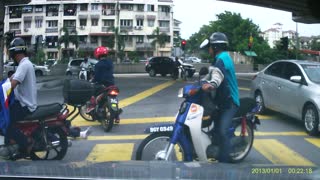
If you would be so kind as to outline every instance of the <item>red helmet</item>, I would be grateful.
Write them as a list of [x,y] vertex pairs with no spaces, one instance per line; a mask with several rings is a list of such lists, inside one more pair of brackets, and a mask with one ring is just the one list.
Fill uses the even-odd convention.
[[101,46],[97,47],[94,51],[94,57],[98,59],[103,55],[108,55],[108,48],[103,46]]

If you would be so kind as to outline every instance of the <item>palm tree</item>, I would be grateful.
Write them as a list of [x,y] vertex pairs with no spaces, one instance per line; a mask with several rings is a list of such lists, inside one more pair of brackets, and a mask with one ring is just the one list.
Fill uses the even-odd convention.
[[[112,41],[118,43],[115,45],[117,45],[115,50],[115,54],[117,61],[117,63],[120,63],[119,54],[121,54],[125,48],[125,40],[127,35],[127,31],[126,30],[122,30],[122,32],[123,34],[120,33],[119,28],[120,27],[115,27],[113,26],[108,29],[113,32],[114,32],[114,41]],[[112,46],[113,48],[113,45]]]
[[[60,34],[62,34],[63,32],[63,34],[58,40],[59,45],[59,49],[61,48],[61,44],[64,44],[64,48],[67,49],[69,48],[69,44],[71,43],[75,45],[77,50],[79,43],[79,39],[77,34],[78,34],[76,30],[72,30],[73,34],[70,34],[69,29],[66,27],[62,27],[60,30]],[[67,58],[69,59],[70,57],[69,50],[67,50]]]
[[168,35],[165,33],[160,33],[160,30],[158,26],[153,32],[151,36],[149,37],[152,39],[154,39],[151,43],[156,50],[156,54],[158,55],[158,49],[159,47],[162,48],[164,47],[167,41],[167,39]]

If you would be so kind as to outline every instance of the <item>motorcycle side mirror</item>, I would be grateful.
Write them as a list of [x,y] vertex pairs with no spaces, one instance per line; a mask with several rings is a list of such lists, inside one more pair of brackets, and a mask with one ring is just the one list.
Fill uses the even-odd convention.
[[200,49],[204,48],[209,44],[209,40],[207,39],[206,39],[201,43],[200,48]]
[[199,75],[202,76],[207,75],[209,72],[208,67],[201,67],[200,72],[199,70]]

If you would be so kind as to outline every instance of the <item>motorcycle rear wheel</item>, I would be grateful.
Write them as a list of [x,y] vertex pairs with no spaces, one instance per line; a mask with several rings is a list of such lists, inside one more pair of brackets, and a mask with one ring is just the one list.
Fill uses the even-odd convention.
[[246,130],[244,135],[241,134],[241,131],[242,127],[241,122],[234,125],[235,131],[231,139],[232,150],[230,156],[231,156],[231,160],[233,163],[237,163],[242,161],[249,153],[252,147],[252,146],[254,139],[254,132],[252,124],[248,122],[246,123],[245,130]]
[[115,114],[114,113],[110,113],[109,117],[108,115],[106,115],[106,119],[102,120],[101,119],[101,124],[105,132],[110,132],[113,126],[115,118]]
[[[35,150],[33,149],[30,154],[30,158],[33,160],[59,160],[63,159],[67,152],[68,146],[68,141],[66,133],[64,132],[62,128],[58,127],[56,128],[48,129],[47,132],[47,136],[48,144],[45,144],[44,139],[44,137],[39,138],[39,137],[34,139],[38,141],[35,143],[41,143],[40,146],[44,148],[42,149]],[[52,144],[55,143],[57,144]]]
[[80,116],[84,119],[88,121],[94,121],[96,120],[92,117],[93,116],[85,112],[87,111],[86,108],[87,110],[87,105],[84,105],[79,108]]
[[[163,157],[164,156],[166,147],[169,146],[170,142],[170,137],[171,139],[172,133],[170,132],[162,132],[160,133],[154,133],[145,138],[140,144],[137,150],[136,155],[136,160],[150,161],[151,160],[164,160]],[[185,152],[181,144],[177,143],[174,147],[174,149],[172,153],[169,157],[169,161],[185,161]]]

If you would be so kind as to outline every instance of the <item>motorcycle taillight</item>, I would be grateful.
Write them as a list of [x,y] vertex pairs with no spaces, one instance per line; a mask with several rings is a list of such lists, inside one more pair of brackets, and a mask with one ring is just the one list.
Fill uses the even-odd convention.
[[110,95],[117,96],[119,93],[119,91],[115,89],[114,89],[110,91],[109,94]]

